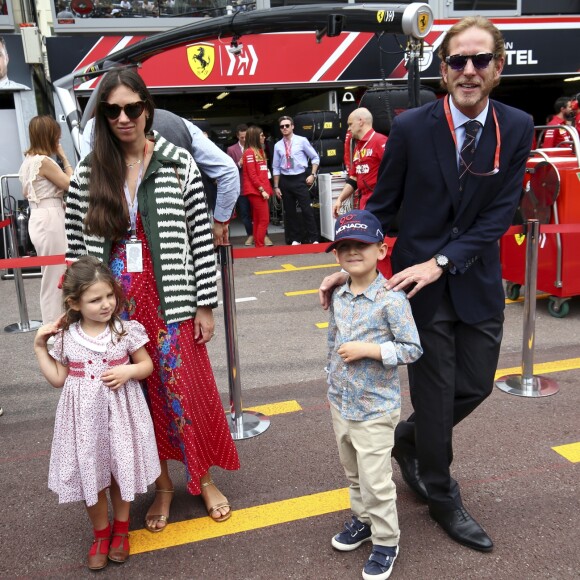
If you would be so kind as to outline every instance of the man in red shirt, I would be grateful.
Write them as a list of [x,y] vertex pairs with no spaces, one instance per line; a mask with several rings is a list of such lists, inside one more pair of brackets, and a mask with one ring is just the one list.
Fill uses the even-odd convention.
[[346,182],[333,207],[333,216],[337,218],[342,203],[357,192],[353,205],[357,209],[364,209],[367,201],[373,191],[377,181],[378,170],[383,156],[387,139],[385,135],[375,132],[372,125],[373,119],[371,112],[365,108],[357,108],[348,116],[348,128],[352,134],[352,138],[357,140],[352,162]]
[[[569,119],[573,117],[574,114],[572,110],[572,98],[563,96],[559,98],[555,101],[554,108],[555,113],[551,120],[546,124],[550,126],[570,125]],[[556,128],[546,130],[542,144],[542,148],[549,148],[558,147],[563,141],[570,140],[570,134],[564,129],[557,129]]]

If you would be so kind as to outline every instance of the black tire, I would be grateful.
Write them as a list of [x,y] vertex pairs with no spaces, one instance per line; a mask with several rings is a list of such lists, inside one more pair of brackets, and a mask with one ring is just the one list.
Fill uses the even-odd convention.
[[570,306],[568,301],[563,301],[560,305],[550,296],[548,304],[548,311],[551,316],[557,318],[562,318],[566,317],[569,313]]
[[335,111],[311,111],[298,113],[294,118],[294,132],[298,135],[308,138],[310,142],[317,141],[321,139],[327,139],[339,137],[341,128],[339,116]]
[[[399,114],[410,108],[408,88],[404,87],[389,86],[387,87],[375,88],[367,90],[362,97],[360,101],[360,107],[368,108],[373,116],[373,126],[374,130],[388,136],[394,119]],[[427,87],[421,87],[419,100],[421,105],[436,100],[436,95],[434,91]]]
[[340,139],[337,138],[333,139],[322,139],[312,142],[312,144],[320,157],[320,168],[342,166],[344,154],[344,144]]
[[521,285],[516,283],[508,282],[506,286],[506,294],[507,298],[513,301],[519,300],[518,299],[520,295]]

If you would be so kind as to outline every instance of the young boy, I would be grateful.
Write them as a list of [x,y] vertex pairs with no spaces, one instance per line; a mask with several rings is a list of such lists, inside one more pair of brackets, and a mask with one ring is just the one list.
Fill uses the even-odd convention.
[[335,229],[335,240],[326,251],[333,251],[339,264],[349,275],[347,282],[335,290],[332,299],[329,324],[328,393],[334,430],[339,450],[340,459],[350,484],[350,498],[353,515],[343,531],[332,538],[332,546],[339,551],[352,551],[366,541],[372,540],[373,550],[361,573],[364,580],[385,580],[390,576],[398,552],[399,532],[396,505],[396,490],[392,478],[391,455],[394,439],[394,430],[400,416],[400,386],[397,365],[412,363],[423,354],[418,334],[405,293],[385,290],[385,277],[377,271],[377,262],[386,256],[387,250],[380,222],[373,214],[364,210],[354,210],[337,218]]

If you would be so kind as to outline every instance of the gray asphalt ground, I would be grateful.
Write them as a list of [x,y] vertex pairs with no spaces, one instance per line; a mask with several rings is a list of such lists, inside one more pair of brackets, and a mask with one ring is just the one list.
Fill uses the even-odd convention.
[[[488,401],[455,430],[453,475],[461,483],[465,505],[496,542],[494,551],[484,555],[454,543],[429,519],[426,508],[409,492],[395,466],[402,547],[391,578],[408,579],[580,579],[580,451],[576,451],[575,463],[555,452],[552,447],[580,443],[580,298],[573,298],[568,317],[559,320],[548,315],[547,300],[538,300],[534,355],[536,363],[554,363],[545,374],[558,382],[558,394],[543,398],[516,397],[495,389]],[[320,267],[266,274],[256,272],[282,269],[282,263],[298,267],[327,265],[334,261],[327,254],[237,259],[234,266],[240,374],[244,408],[297,400],[302,410],[270,416],[271,426],[260,436],[237,441],[242,467],[238,472],[214,472],[217,481],[236,511],[347,487],[335,446],[325,392],[326,330],[315,326],[328,320],[314,293],[288,297],[284,293],[315,289],[332,268]],[[92,537],[88,519],[81,503],[60,505],[46,484],[54,415],[59,393],[48,385],[38,371],[32,349],[33,333],[6,334],[2,328],[19,320],[14,280],[0,281],[0,405],[5,409],[0,421],[0,486],[2,498],[0,529],[0,578],[87,578],[93,575],[84,565]],[[371,547],[368,543],[350,554],[333,551],[329,540],[351,516],[348,510],[337,510],[275,525],[256,525],[256,529],[135,555],[123,566],[110,565],[97,575],[102,578],[173,578],[257,580],[284,579],[309,580],[358,579]],[[508,304],[499,369],[516,368],[522,360],[523,303]],[[209,349],[225,409],[230,408],[222,307],[216,311],[217,334]],[[206,516],[201,500],[185,496],[183,470],[176,464],[171,466],[177,491],[172,508],[172,523]],[[24,279],[30,319],[39,319],[39,279]],[[151,492],[133,502],[131,530],[140,530],[152,496]],[[403,417],[411,412],[406,370],[402,369]],[[283,236],[275,231],[271,237],[280,244]],[[234,246],[240,246],[245,238],[234,237]],[[570,370],[559,370],[568,359]]]

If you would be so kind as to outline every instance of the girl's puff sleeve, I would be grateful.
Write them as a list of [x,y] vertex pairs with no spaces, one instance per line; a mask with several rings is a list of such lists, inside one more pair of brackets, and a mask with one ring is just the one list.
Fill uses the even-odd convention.
[[133,353],[150,341],[142,324],[137,321],[125,321],[124,323],[128,336],[128,350],[129,354]]
[[64,366],[69,366],[68,358],[64,350],[64,333],[61,331],[55,335],[55,341],[52,349],[49,353],[51,357]]

